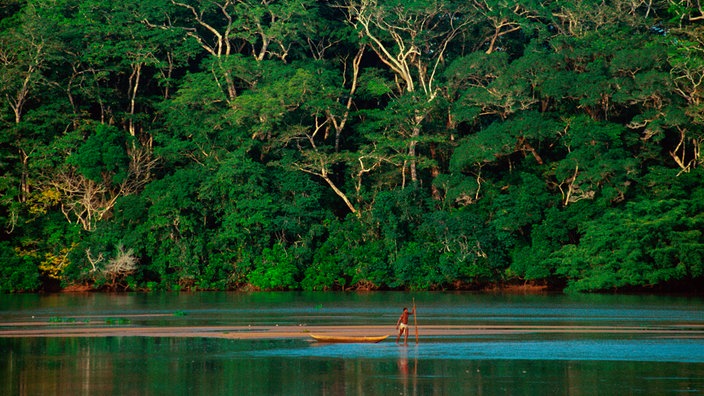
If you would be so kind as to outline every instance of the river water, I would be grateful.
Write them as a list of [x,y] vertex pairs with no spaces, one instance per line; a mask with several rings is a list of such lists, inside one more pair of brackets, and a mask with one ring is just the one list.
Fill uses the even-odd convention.
[[[455,293],[210,293],[3,295],[0,300],[0,395],[421,395],[639,395],[704,394],[704,297],[585,295],[530,295]],[[59,336],[63,330],[88,326],[114,329],[222,326],[387,326],[391,335],[402,308],[417,303],[419,340],[416,345],[413,329],[407,346],[396,344],[393,336],[378,344],[318,344],[302,337],[262,338],[240,338],[111,335],[102,337]],[[57,333],[36,337],[3,336],[1,331],[44,328]],[[470,328],[473,332],[454,335],[451,331],[434,334],[428,328]]]

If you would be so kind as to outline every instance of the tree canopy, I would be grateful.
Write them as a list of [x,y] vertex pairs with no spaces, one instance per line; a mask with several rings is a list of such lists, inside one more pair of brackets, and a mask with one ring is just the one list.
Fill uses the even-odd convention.
[[704,182],[701,152],[704,130],[704,12],[699,2],[678,0],[553,1],[241,0],[123,0],[8,0],[0,5],[0,220],[0,292],[15,292],[77,287],[100,290],[231,290],[470,289],[499,284],[529,283],[577,291],[698,289],[704,279]]

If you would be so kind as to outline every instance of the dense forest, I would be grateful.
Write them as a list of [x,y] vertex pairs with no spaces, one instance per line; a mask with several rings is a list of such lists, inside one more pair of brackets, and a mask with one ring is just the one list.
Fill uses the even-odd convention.
[[704,277],[704,183],[701,150],[704,133],[704,11],[699,0],[442,0],[120,0],[3,0],[0,11],[0,292],[23,292],[77,288],[100,290],[448,290],[528,283],[567,291],[699,291]]

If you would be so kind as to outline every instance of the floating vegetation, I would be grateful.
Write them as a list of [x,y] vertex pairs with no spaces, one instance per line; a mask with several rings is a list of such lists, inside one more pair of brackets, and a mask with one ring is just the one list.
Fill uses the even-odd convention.
[[187,313],[184,311],[179,310],[179,311],[174,312],[174,316],[181,317],[187,316]]
[[77,319],[73,318],[53,317],[52,317],[48,319],[50,323],[75,323]]
[[108,325],[125,325],[130,324],[130,320],[126,318],[106,318],[104,322]]

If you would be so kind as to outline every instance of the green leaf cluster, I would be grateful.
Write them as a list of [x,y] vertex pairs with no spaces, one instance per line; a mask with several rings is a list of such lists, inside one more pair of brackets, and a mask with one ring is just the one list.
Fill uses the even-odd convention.
[[[698,11],[678,1],[645,2],[533,1],[450,1],[342,0],[333,2],[295,1],[189,1],[25,0],[0,6],[0,292],[22,292],[76,287],[101,290],[448,290],[528,283],[579,292],[623,290],[699,291],[704,272],[702,152],[704,35]],[[128,257],[130,266],[121,273],[118,263]]]

